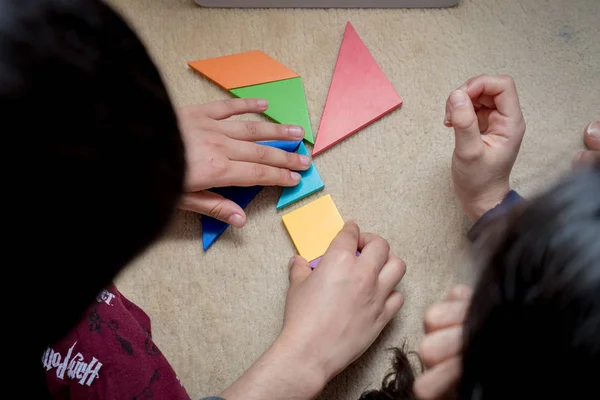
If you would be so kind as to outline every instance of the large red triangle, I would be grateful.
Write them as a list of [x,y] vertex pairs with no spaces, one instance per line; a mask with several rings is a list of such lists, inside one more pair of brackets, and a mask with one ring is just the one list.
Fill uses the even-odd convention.
[[371,123],[397,108],[402,104],[402,100],[350,23],[348,21],[345,31],[316,139],[312,155],[317,155]]

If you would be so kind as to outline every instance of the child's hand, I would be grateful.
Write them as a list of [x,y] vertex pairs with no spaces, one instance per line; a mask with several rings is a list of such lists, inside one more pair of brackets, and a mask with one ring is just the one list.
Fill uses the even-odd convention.
[[238,227],[244,226],[246,222],[245,212],[237,204],[220,196],[204,190],[215,187],[268,185],[291,186],[298,184],[300,176],[296,171],[301,171],[309,168],[311,161],[309,157],[254,143],[255,141],[280,140],[296,141],[304,138],[304,132],[301,127],[262,122],[224,120],[232,116],[250,113],[261,113],[267,109],[267,101],[256,99],[231,99],[195,106],[190,106],[178,110],[179,123],[185,147],[187,167],[185,185],[186,195],[181,199],[180,208],[210,216]]
[[510,76],[498,76],[482,75],[469,80],[457,90],[451,93],[446,105],[445,125],[455,129],[455,148],[452,159],[452,173],[455,192],[469,218],[474,222],[486,212],[502,201],[510,189],[509,176],[519,151],[526,127],[514,81]]
[[416,378],[413,390],[418,398],[424,400],[432,400],[446,398],[455,388],[462,374],[463,323],[469,307],[472,291],[469,286],[459,285],[452,289],[446,301],[431,306],[427,311],[425,317],[425,328],[426,334],[421,343],[419,353],[422,361],[428,369],[421,375]]
[[600,121],[594,121],[587,126],[584,132],[584,142],[589,150],[583,151],[576,154],[573,160],[574,167],[585,167],[596,163],[600,163]]

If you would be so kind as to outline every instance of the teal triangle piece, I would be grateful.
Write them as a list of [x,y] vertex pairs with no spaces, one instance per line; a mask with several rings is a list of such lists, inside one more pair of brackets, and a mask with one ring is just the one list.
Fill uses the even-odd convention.
[[306,141],[313,144],[314,140],[307,106],[305,93],[301,77],[294,78],[239,88],[229,90],[234,95],[241,98],[257,98],[266,99],[269,103],[269,108],[263,113],[276,122],[283,124],[297,125],[304,128]]
[[[301,179],[298,185],[291,187],[287,187],[283,188],[281,195],[276,206],[276,209],[280,209],[290,205],[324,188],[324,184],[313,162],[309,169],[305,171],[300,171]],[[304,155],[309,155],[304,143],[301,143],[296,153]]]

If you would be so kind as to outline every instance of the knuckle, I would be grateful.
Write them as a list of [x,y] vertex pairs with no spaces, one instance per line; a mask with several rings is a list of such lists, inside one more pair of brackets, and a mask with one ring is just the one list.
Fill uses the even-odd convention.
[[256,100],[252,99],[243,99],[243,103],[246,108],[248,109],[252,109],[256,108]]
[[209,160],[210,170],[211,173],[216,176],[219,176],[225,173],[227,168],[226,161],[224,158],[219,157],[215,156],[211,156]]
[[427,336],[420,342],[418,353],[424,363],[425,364],[429,366],[431,365],[434,358],[432,346],[431,347],[430,341]]
[[406,273],[407,267],[406,263],[401,259],[397,258],[396,259],[396,265],[398,269],[398,270],[402,276]]
[[382,251],[383,251],[388,254],[389,254],[391,249],[390,245],[388,241],[380,237],[378,238],[381,244]]
[[508,86],[515,86],[515,82],[512,76],[505,74],[503,74],[499,76],[499,77],[503,84],[507,85]]
[[287,170],[283,169],[278,169],[279,173],[279,182],[280,184],[284,184],[291,180],[291,178],[290,174]]
[[257,134],[257,127],[255,122],[250,121],[246,121],[244,124],[244,128],[246,132],[247,135],[251,138],[256,136]]
[[207,146],[211,147],[218,150],[223,149],[225,146],[225,142],[217,137],[215,136],[216,137],[211,137],[206,139],[206,142]]
[[289,152],[285,152],[285,157],[286,165],[292,165],[299,164],[299,157],[297,154]]
[[477,161],[482,157],[482,153],[479,150],[475,149],[471,149],[467,148],[468,149],[461,149],[455,152],[456,155],[458,159],[466,163],[473,163]]
[[256,155],[258,160],[263,162],[267,159],[268,159],[269,154],[269,150],[267,146],[261,145],[256,145]]
[[235,111],[237,108],[237,99],[227,99],[223,100],[223,105],[227,110],[231,111]]
[[219,203],[215,205],[209,210],[207,215],[208,215],[216,219],[224,219],[225,217],[224,207],[223,203]]
[[258,180],[262,180],[267,176],[268,172],[266,166],[262,165],[256,165],[253,167],[254,171],[254,175]]
[[439,319],[440,313],[440,306],[436,304],[431,306],[425,311],[424,320],[425,328],[428,330],[433,328],[436,324]]

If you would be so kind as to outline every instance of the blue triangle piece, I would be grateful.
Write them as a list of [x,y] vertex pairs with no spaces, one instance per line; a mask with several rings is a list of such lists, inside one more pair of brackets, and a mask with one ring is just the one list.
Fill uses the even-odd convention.
[[[252,187],[228,187],[209,190],[233,201],[244,209],[258,194],[263,186],[254,186]],[[223,233],[229,226],[229,224],[208,216],[202,216],[202,238],[204,251],[206,251]],[[300,145],[301,141],[270,141],[268,142],[258,142],[261,144],[281,149],[292,153]]]
[[[320,176],[313,163],[308,170],[300,172],[301,178],[300,182],[297,186],[283,188],[281,195],[276,206],[276,209],[280,209],[290,205],[324,188],[324,184]],[[309,155],[304,143],[301,143],[298,149],[298,154]]]

